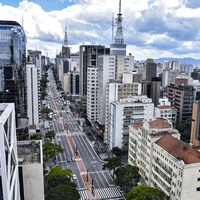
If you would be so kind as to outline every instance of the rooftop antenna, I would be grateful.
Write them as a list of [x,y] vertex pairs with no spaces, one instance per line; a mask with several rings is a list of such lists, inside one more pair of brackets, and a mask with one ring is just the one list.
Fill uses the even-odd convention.
[[68,46],[68,42],[67,31],[67,26],[65,26],[65,31],[64,42],[64,46]]
[[122,19],[121,8],[121,0],[119,0],[119,14],[118,12],[116,20],[117,28],[116,35],[114,39],[115,39],[115,44],[123,44],[124,42],[123,34],[122,25],[122,21],[123,17]]
[[114,35],[114,14],[113,12],[112,19],[112,43],[113,45]]
[[22,14],[22,28],[24,28],[24,24],[23,13]]

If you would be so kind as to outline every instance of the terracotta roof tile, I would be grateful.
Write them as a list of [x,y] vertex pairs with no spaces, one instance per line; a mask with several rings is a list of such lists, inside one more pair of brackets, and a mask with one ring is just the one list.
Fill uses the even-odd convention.
[[143,123],[136,123],[132,125],[133,128],[138,129],[142,127],[143,125]]
[[173,156],[179,160],[182,160],[185,164],[189,164],[196,163],[200,162],[200,152],[199,152],[195,149],[182,141],[175,138],[169,134],[167,134],[161,138],[155,142],[155,143],[161,147]]
[[171,127],[171,125],[166,119],[162,118],[157,118],[156,120],[150,121],[148,123],[150,127]]
[[174,107],[167,105],[163,105],[161,106],[157,106],[157,108],[162,109],[170,109]]

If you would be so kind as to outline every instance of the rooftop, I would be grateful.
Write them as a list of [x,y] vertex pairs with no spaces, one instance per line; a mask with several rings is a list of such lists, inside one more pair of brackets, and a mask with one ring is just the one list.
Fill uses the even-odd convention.
[[174,107],[167,105],[161,105],[156,107],[159,109],[169,109],[174,108]]
[[19,165],[24,165],[40,163],[42,162],[41,159],[41,142],[42,141],[38,140],[33,142],[31,141],[18,141],[17,143],[18,161]]
[[148,123],[150,127],[159,127],[157,128],[162,127],[167,127],[165,128],[170,127],[173,126],[168,122],[169,121],[163,118],[158,118],[156,119],[148,122]]
[[166,135],[155,142],[155,143],[161,147],[170,154],[177,159],[181,161],[182,160],[185,164],[189,164],[198,163],[200,162],[200,152],[195,149],[189,145],[180,140],[179,140],[175,138],[169,134],[164,134]]

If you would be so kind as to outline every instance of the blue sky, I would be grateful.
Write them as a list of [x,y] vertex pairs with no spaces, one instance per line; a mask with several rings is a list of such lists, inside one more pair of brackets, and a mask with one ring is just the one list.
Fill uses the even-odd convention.
[[[60,52],[63,43],[65,26],[67,26],[68,40],[68,44],[71,48],[72,53],[79,50],[79,46],[83,44],[102,45],[109,47],[112,42],[112,35],[115,35],[116,29],[116,22],[112,30],[112,16],[116,17],[119,9],[119,0],[41,0],[4,0],[0,2],[0,19],[5,20],[14,20],[21,24],[23,15],[23,25],[27,38],[27,49],[39,49],[51,57],[55,57],[56,53]],[[148,58],[173,57],[182,58],[186,57],[199,58],[200,52],[200,0],[121,0],[121,10],[123,18],[123,31],[124,41],[127,46],[127,53],[134,55],[136,60],[145,60]]]
[[[43,10],[47,11],[48,12],[54,10],[60,10],[65,8],[74,4],[74,2],[67,0],[33,0],[29,1],[32,2],[41,6]],[[16,0],[1,0],[1,2],[3,5],[7,5],[15,7],[18,7],[20,2],[22,1]]]

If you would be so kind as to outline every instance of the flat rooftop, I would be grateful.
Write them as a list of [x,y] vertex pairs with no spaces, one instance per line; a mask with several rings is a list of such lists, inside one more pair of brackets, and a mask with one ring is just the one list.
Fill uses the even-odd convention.
[[42,163],[42,161],[41,156],[42,158],[41,151],[41,141],[39,140],[35,140],[37,141],[18,141],[17,144],[18,160],[18,164],[21,165],[37,164]]

